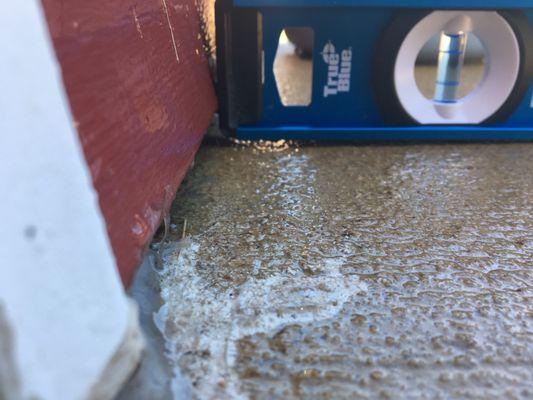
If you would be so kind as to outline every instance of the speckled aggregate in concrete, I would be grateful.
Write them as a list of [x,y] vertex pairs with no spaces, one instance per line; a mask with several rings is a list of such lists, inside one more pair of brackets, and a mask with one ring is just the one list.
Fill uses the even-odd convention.
[[[160,277],[164,305],[157,316],[167,340],[167,354],[173,364],[175,398],[185,395],[200,399],[250,398],[254,399],[459,398],[533,398],[533,144],[527,144],[440,145],[312,147],[264,153],[251,147],[202,147],[195,164],[172,208],[173,234],[163,252],[164,268]],[[182,239],[183,220],[187,220],[186,239]]]

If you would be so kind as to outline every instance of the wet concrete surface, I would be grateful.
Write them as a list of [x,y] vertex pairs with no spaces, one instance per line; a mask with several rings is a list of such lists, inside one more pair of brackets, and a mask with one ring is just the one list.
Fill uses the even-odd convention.
[[172,384],[173,398],[219,399],[242,398],[258,399],[455,398],[533,398],[533,144],[290,147],[280,152],[283,146],[266,149],[240,145],[203,147],[171,210],[171,234],[162,249],[162,270],[157,272],[163,305],[154,318],[166,338],[166,354],[173,372]]

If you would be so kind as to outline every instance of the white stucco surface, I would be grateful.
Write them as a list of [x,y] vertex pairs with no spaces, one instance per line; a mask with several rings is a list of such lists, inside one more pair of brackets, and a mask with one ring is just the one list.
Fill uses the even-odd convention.
[[0,398],[32,398],[60,400],[86,399],[121,344],[128,328],[128,302],[118,276],[102,218],[69,112],[56,61],[38,0],[4,2],[0,16],[0,174],[0,303],[3,309],[3,323],[9,327],[10,335],[0,335],[0,340],[12,341],[0,347],[11,349],[20,387],[20,393],[5,393],[7,385],[0,382]]

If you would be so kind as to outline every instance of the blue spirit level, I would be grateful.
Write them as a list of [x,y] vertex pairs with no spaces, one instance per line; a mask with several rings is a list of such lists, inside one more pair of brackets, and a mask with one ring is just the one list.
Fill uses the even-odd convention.
[[[533,0],[218,0],[216,8],[218,81],[221,126],[230,133],[242,139],[343,139],[376,141],[387,140],[533,140]],[[295,45],[303,61],[310,56],[312,83],[310,98],[306,104],[285,105],[276,84],[274,65],[282,32],[286,32]],[[481,44],[485,62],[480,81],[468,95],[462,96],[459,89],[465,62],[465,49],[471,36],[476,36]],[[423,49],[434,37],[438,38],[437,68],[431,83],[432,95],[423,94],[417,81],[415,70]],[[299,32],[308,32],[304,41],[291,38]],[[305,43],[310,37],[313,43],[307,49]]]

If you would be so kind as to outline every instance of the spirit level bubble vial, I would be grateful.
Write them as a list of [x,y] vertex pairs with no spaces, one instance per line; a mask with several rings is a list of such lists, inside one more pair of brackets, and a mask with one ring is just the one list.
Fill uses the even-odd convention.
[[[488,140],[533,141],[533,0],[336,0],[216,0],[218,90],[221,125],[227,133],[245,139],[344,139],[370,141],[395,140]],[[289,66],[302,64],[306,68],[294,78],[277,82],[277,58],[282,53],[281,37],[294,48],[290,54],[300,57]],[[281,101],[286,89],[304,77],[310,79],[310,87],[300,94],[309,98],[302,102]],[[429,78],[421,85],[419,72],[429,70],[420,64],[421,59],[434,65],[434,72],[426,73]],[[472,67],[469,53],[471,47],[483,63]],[[465,92],[464,86],[473,81],[469,71],[477,71],[479,76],[475,85]],[[428,43],[434,43],[434,53],[426,51]]]

